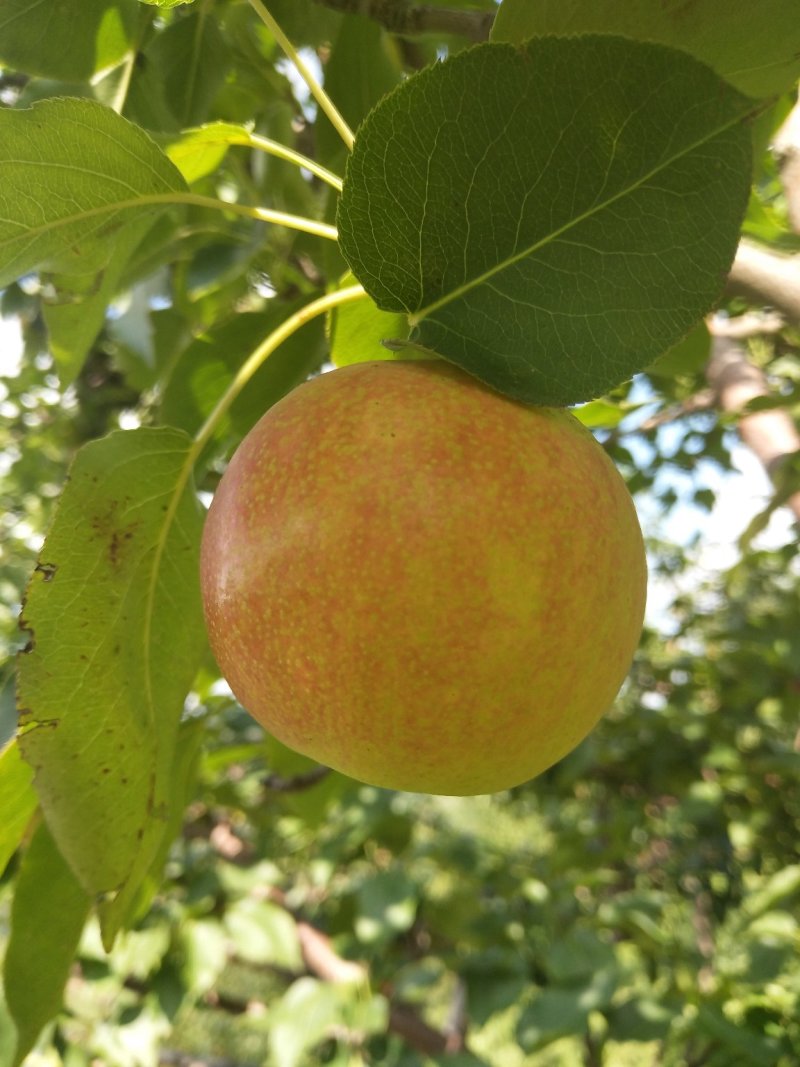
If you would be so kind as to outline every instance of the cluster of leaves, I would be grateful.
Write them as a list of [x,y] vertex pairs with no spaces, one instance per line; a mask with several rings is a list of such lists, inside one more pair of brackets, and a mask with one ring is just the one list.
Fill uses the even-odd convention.
[[[325,89],[357,136],[353,152],[291,71],[257,0],[202,0],[184,5],[88,0],[79,8],[11,0],[0,18],[0,277],[3,315],[20,317],[25,347],[20,373],[2,381],[4,473],[0,633],[24,654],[0,678],[0,941],[5,942],[5,1006],[0,1007],[0,1064],[16,1064],[34,1044],[70,1067],[97,1061],[135,1067],[207,1057],[227,1063],[381,1063],[406,1067],[426,1062],[589,1065],[792,1064],[800,1056],[797,833],[798,559],[794,549],[748,554],[720,586],[677,599],[673,637],[647,632],[628,688],[605,725],[574,754],[532,785],[496,797],[459,800],[383,793],[317,770],[261,733],[221,689],[202,634],[195,567],[201,508],[232,450],[265,409],[324,364],[440,353],[515,397],[568,404],[596,398],[579,409],[639,492],[668,510],[677,497],[671,472],[693,470],[698,454],[730,468],[731,431],[712,410],[673,420],[668,450],[659,416],[679,415],[700,390],[710,337],[701,325],[657,361],[711,307],[742,231],[780,248],[792,247],[773,165],[762,149],[786,111],[800,51],[793,1],[767,0],[750,13],[717,0],[682,6],[503,0],[490,44],[468,51],[459,35],[398,36],[341,3],[273,0],[268,9],[306,57],[322,57]],[[756,354],[788,406],[796,395],[797,339],[787,330]],[[678,581],[687,563],[675,546],[652,545],[657,577]],[[494,11],[492,0],[448,5],[468,20]],[[48,526],[21,618],[21,594]],[[354,272],[370,296],[349,303]],[[694,484],[696,504],[710,508],[714,494]],[[385,19],[403,3],[365,6]],[[55,520],[52,506],[77,453]]]

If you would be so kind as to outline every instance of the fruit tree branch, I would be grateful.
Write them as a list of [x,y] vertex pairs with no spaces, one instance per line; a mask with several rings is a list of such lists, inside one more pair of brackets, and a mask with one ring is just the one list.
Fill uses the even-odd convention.
[[788,256],[772,252],[743,240],[739,246],[734,263],[729,274],[727,290],[730,295],[739,295],[754,303],[773,307],[793,323],[800,324],[800,255]]
[[315,0],[322,6],[347,14],[356,14],[372,18],[390,32],[401,35],[416,35],[428,33],[455,34],[476,42],[487,41],[494,18],[494,12],[464,11],[411,3],[406,0]]
[[800,98],[778,132],[773,143],[773,150],[779,162],[781,181],[784,189],[790,226],[795,232],[800,234]]
[[[726,321],[715,318],[708,323],[712,335],[711,356],[706,369],[706,377],[717,398],[719,409],[728,412],[743,412],[738,423],[738,430],[743,441],[755,454],[771,477],[775,478],[783,461],[800,450],[800,433],[786,410],[778,408],[748,413],[743,410],[751,400],[770,395],[770,388],[764,372],[749,361],[745,350],[738,339],[727,332]],[[785,502],[800,521],[800,492],[796,492]]]
[[271,773],[265,776],[262,783],[265,788],[273,792],[283,793],[304,791],[313,787],[330,775],[330,768],[319,766],[308,771],[290,777],[286,777],[275,773]]

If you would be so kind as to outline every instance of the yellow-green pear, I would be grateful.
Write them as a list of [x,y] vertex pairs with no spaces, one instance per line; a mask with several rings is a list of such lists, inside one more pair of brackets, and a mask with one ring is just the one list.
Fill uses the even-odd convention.
[[389,361],[351,365],[306,382],[266,412],[235,453],[214,497],[203,535],[201,575],[209,639],[222,671],[241,704],[281,742],[361,781],[389,788],[459,795],[493,792],[517,785],[540,773],[578,745],[612,703],[630,666],[642,626],[647,581],[642,534],[629,493],[618,471],[592,435],[566,410],[525,406],[503,397],[445,362]]

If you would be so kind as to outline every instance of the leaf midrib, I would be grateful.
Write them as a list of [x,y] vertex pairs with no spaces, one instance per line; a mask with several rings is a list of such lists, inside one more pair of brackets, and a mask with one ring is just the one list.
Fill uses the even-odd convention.
[[604,211],[618,201],[634,192],[675,163],[746,120],[755,118],[760,112],[773,103],[772,99],[754,104],[747,100],[748,108],[736,117],[716,128],[708,135],[695,141],[654,167],[635,182],[583,212],[522,250],[517,252],[423,308],[407,316],[412,328],[435,312],[483,285],[515,264],[533,255],[542,248],[577,227],[584,221]]

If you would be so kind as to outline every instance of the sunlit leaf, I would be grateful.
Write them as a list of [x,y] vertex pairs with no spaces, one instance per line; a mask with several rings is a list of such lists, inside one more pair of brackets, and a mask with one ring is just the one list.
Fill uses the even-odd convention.
[[391,871],[381,871],[365,881],[359,890],[359,913],[354,927],[360,940],[368,944],[385,942],[410,928],[414,921],[418,902],[416,889],[399,867]]
[[166,154],[180,171],[187,183],[191,184],[216,170],[232,145],[250,145],[250,138],[247,130],[234,124],[222,122],[214,122],[199,127],[183,130],[178,137],[170,141],[166,147]]
[[593,398],[627,378],[681,338],[714,303],[735,251],[751,173],[749,131],[742,125],[753,105],[685,53],[610,36],[536,39],[521,47],[488,44],[468,50],[408,80],[373,109],[361,127],[348,165],[338,218],[341,247],[354,273],[383,311],[406,312],[412,325],[411,342],[437,352],[511,397],[532,403],[568,404]]
[[[405,359],[415,353],[407,349],[386,346],[383,341],[406,340],[408,333],[407,317],[397,312],[386,312],[379,310],[371,299],[366,298],[337,307],[331,315],[329,327],[330,357],[335,366],[344,366],[354,363],[376,360]],[[340,284],[342,288],[354,284],[354,277],[348,273]]]
[[184,698],[196,672],[204,644],[198,574],[200,512],[187,478],[189,438],[172,428],[117,432],[82,448],[76,459],[27,595],[24,623],[31,636],[31,649],[19,659],[20,748],[34,769],[37,792],[56,841],[88,892],[95,895],[132,894],[151,864],[169,820],[175,743]]
[[0,811],[2,815],[0,822],[0,877],[20,843],[37,803],[36,795],[32,788],[32,773],[30,767],[21,759],[16,741],[11,741],[0,753]]
[[260,901],[245,897],[229,908],[225,916],[225,928],[239,957],[254,964],[279,966],[290,971],[302,969],[302,959],[296,922],[285,909],[269,901]]
[[17,881],[11,912],[11,929],[4,965],[5,998],[17,1029],[18,1040],[14,1065],[20,1064],[34,1044],[42,1027],[60,1010],[64,988],[82,929],[90,909],[90,897],[78,882],[55,844],[45,823],[41,823],[25,853]]
[[295,982],[281,1000],[272,1007],[272,1022],[269,1038],[274,1060],[284,1067],[296,1067],[303,1057],[303,1053],[317,1045],[342,1018],[342,993],[333,983],[321,982],[309,977],[304,977]]
[[181,175],[145,132],[102,105],[84,99],[51,99],[22,110],[0,108],[0,286],[34,269],[87,275],[107,268],[114,245],[109,239],[138,212],[162,211],[163,205],[150,203],[147,198],[186,190]]

